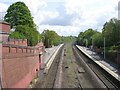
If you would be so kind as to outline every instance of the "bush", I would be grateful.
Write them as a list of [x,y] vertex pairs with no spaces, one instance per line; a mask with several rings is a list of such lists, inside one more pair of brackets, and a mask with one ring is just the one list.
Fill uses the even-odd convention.
[[111,50],[115,50],[120,51],[120,45],[116,46],[112,46],[111,49]]
[[17,39],[27,39],[28,41],[28,45],[30,46],[34,46],[38,43],[38,39],[40,42],[41,38],[40,35],[38,31],[33,29],[33,28],[28,27],[30,26],[24,25],[18,25],[13,33],[11,33],[10,38]]

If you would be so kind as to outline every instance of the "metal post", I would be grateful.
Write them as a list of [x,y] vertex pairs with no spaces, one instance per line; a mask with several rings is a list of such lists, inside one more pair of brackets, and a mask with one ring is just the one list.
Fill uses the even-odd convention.
[[48,40],[48,48],[49,46],[49,38]]
[[93,37],[92,39],[92,55],[93,53]]
[[86,40],[86,49],[87,47],[87,38]]
[[105,36],[104,38],[104,60],[105,58]]

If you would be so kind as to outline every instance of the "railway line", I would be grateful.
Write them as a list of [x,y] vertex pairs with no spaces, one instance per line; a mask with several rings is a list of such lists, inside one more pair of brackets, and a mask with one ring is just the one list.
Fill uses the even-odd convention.
[[[109,74],[102,68],[95,63],[82,53],[80,50],[76,49],[78,52],[75,53],[78,54],[79,52],[79,56],[82,60],[83,59],[86,64],[87,66],[88,64],[88,66],[92,71],[98,78],[105,86],[105,87],[109,89],[113,89],[113,88],[117,90],[118,89],[120,88],[119,85],[119,81],[116,80],[116,82],[114,78],[113,80],[113,77]],[[80,63],[80,62],[78,59],[77,61]]]
[[44,74],[42,78],[35,84],[34,88],[77,88],[81,89],[88,88],[94,88],[94,89],[98,88],[115,89],[115,90],[119,89],[118,85],[116,85],[117,83],[112,82],[106,73],[91,60],[82,53],[76,46],[71,43],[72,44],[66,44],[60,49],[53,62],[51,66],[49,72],[48,70],[48,74]]

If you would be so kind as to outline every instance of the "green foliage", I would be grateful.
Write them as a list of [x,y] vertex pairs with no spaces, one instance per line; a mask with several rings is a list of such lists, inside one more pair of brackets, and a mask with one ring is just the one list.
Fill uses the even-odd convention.
[[79,34],[77,39],[77,43],[81,45],[86,45],[87,43],[88,46],[92,45],[92,36],[97,32],[92,29],[89,29],[84,32],[80,32],[80,34]]
[[84,32],[80,32],[77,38],[77,44],[82,45],[89,45],[87,46],[91,45],[91,42],[94,46],[95,51],[97,46],[99,49],[100,47],[100,52],[104,52],[104,37],[105,39],[105,54],[107,59],[110,60],[115,61],[117,57],[118,53],[120,53],[120,20],[115,19],[117,18],[114,18],[110,19],[110,21],[105,23],[102,30],[102,32],[103,33],[94,31],[91,29],[89,29]]
[[61,40],[63,44],[64,43],[75,42],[76,41],[76,37],[72,36],[61,36]]
[[40,41],[41,40],[41,36],[38,35],[40,35],[38,31],[36,31],[29,27],[25,25],[24,26],[22,25],[18,25],[15,30],[16,31],[10,34],[10,38],[19,39],[17,38],[21,39],[25,39],[24,38],[28,39],[28,44],[29,46],[33,46],[37,44],[39,40]]
[[35,28],[35,25],[31,16],[31,14],[27,6],[22,2],[16,2],[11,5],[9,7],[7,11],[7,13],[4,18],[5,21],[11,24],[11,28],[12,27],[16,26],[15,27],[18,25],[27,25],[32,28]]
[[96,33],[92,36],[93,41],[93,45],[99,47],[103,47],[103,41],[104,43],[103,39],[104,40],[102,33],[98,32]]
[[9,37],[11,38],[20,39],[25,39],[25,36],[24,35],[19,33],[20,32],[12,32]]
[[110,46],[118,44],[120,41],[120,20],[118,20],[114,18],[113,18],[108,22],[107,22],[104,24],[102,33],[103,35],[106,39],[106,46]]
[[91,29],[89,29],[84,32],[80,32],[77,38],[77,44],[84,45],[88,44],[88,46],[92,45],[93,44],[95,46],[99,47],[103,47],[104,38],[105,36],[106,47],[117,46],[119,46],[120,44],[120,20],[118,20],[114,18],[113,17],[110,21],[105,23],[102,30],[102,33],[95,31]]
[[111,46],[110,50],[111,49],[112,50],[116,50],[120,51],[120,45],[116,46]]
[[54,31],[50,30],[44,30],[42,34],[42,38],[45,46],[48,47],[52,47],[52,45],[56,45],[60,44],[60,40],[61,40],[59,35]]
[[41,39],[41,37],[39,33],[36,29],[36,25],[34,24],[33,19],[29,10],[27,6],[22,2],[15,2],[17,3],[13,3],[12,6],[11,4],[7,11],[7,13],[4,18],[5,20],[6,21],[10,23],[11,24],[11,28],[13,28],[14,26],[15,30],[14,32],[10,34],[10,38],[19,39],[24,39],[24,38],[28,40],[28,44],[29,46],[33,46],[37,44]]

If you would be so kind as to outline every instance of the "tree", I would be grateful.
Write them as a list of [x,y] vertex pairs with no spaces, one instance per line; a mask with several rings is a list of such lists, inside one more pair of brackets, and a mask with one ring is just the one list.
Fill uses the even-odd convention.
[[63,44],[64,43],[75,42],[76,41],[76,37],[74,36],[61,36],[61,40]]
[[77,38],[77,44],[81,45],[85,44],[83,43],[84,41],[83,42],[84,36],[84,32],[80,32]]
[[103,47],[103,41],[104,43],[103,38],[104,40],[102,33],[98,32],[95,32],[97,33],[92,36],[93,44],[93,45],[99,47],[97,48],[102,47]]
[[47,47],[51,47],[53,45],[58,45],[60,42],[60,37],[55,31],[49,30],[44,30],[42,34],[42,38],[45,46]]
[[104,24],[102,33],[105,38],[107,38],[106,41],[106,45],[109,46],[115,45],[120,42],[120,21],[114,18],[113,18],[108,22],[107,22]]
[[18,25],[27,25],[32,28],[35,28],[35,23],[34,25],[33,19],[29,10],[27,6],[22,2],[16,2],[9,6],[8,10],[7,8],[7,13],[4,18],[5,21],[11,24],[11,28],[16,27]]
[[35,23],[34,24],[33,19],[29,10],[27,6],[22,2],[15,2],[17,3],[13,3],[12,6],[11,4],[7,11],[7,13],[4,18],[5,20],[6,21],[10,23],[11,24],[11,28],[15,27],[13,28],[15,28],[15,32],[14,32],[10,34],[10,38],[18,39],[22,39],[24,38],[28,40],[28,44],[29,46],[33,46],[35,45],[41,40],[39,32],[37,30]]
[[17,25],[17,28],[16,26],[15,32],[14,32],[10,34],[10,38],[19,39],[27,39],[28,40],[28,44],[29,46],[33,46],[37,44],[41,39],[41,37],[38,31],[36,30],[31,29],[31,28],[26,25],[22,26],[24,25]]
[[77,39],[77,42],[82,45],[86,45],[86,42],[88,46],[92,45],[92,36],[97,32],[95,31],[94,30],[90,28],[91,29],[89,29],[84,32],[80,32]]
[[14,32],[10,34],[10,38],[23,39],[25,39],[25,36],[24,35],[19,33],[20,32]]

